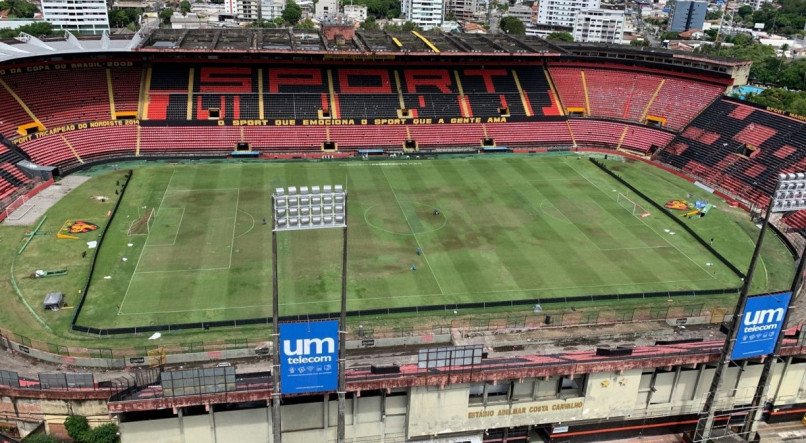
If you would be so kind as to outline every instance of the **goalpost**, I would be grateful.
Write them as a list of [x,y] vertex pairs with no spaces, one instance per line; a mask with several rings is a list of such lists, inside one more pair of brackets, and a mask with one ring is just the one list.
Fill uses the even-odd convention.
[[639,204],[634,201],[625,195],[619,192],[617,195],[617,200],[618,204],[627,210],[630,211],[633,216],[643,218],[650,216],[651,214]]
[[147,235],[150,233],[150,229],[154,220],[155,210],[156,209],[152,208],[144,212],[142,216],[135,220],[131,223],[127,233],[129,236],[138,235]]

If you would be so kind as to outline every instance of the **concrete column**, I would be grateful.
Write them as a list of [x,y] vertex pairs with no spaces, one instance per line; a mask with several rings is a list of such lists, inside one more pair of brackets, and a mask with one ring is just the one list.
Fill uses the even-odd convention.
[[215,414],[213,405],[209,405],[209,410],[208,417],[211,434],[211,440],[213,443],[217,443],[217,439],[215,421]]
[[177,413],[177,417],[179,426],[180,433],[181,443],[193,443],[191,442],[187,442],[185,436],[184,426],[183,415],[183,408],[179,408]]

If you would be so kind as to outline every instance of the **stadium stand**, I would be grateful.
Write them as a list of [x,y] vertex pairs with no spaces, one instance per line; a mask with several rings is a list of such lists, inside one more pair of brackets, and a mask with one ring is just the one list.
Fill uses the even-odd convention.
[[15,191],[31,181],[20,169],[15,166],[16,163],[24,159],[19,153],[9,149],[0,143],[0,201],[14,194]]
[[[105,68],[88,68],[62,73],[56,73],[49,70],[22,73],[6,77],[5,82],[29,108],[34,115],[48,128],[78,122],[111,119],[108,90]],[[54,100],[58,100],[58,105],[54,107]]]
[[488,135],[495,140],[497,144],[513,147],[533,147],[538,145],[547,146],[567,146],[571,144],[573,139],[568,125],[563,121],[555,122],[518,122],[502,124],[489,124],[485,125]]
[[682,79],[663,74],[635,72],[624,69],[612,69],[592,68],[583,66],[549,65],[549,71],[559,94],[566,111],[596,117],[628,120],[643,123],[655,121],[670,129],[679,130],[683,128],[724,91],[724,86],[703,82],[696,79]]
[[88,160],[94,160],[135,154],[137,128],[134,124],[126,126],[99,127],[54,134],[35,138],[21,145],[25,152],[29,154],[35,163],[43,165],[63,166],[68,165],[81,164]]
[[217,154],[232,151],[237,143],[241,141],[240,128],[236,127],[174,127],[162,126],[158,127],[141,127],[140,155],[159,155],[166,152],[183,153],[194,155]]
[[579,144],[592,147],[605,147],[635,151],[640,154],[647,154],[654,150],[665,146],[674,138],[674,134],[660,130],[638,125],[583,119],[573,119],[569,121],[572,131]]
[[[561,115],[542,68],[437,69],[432,67],[390,67],[359,69],[348,67],[328,69],[315,67],[278,67],[274,68],[199,66],[156,64],[151,68],[147,120],[188,120],[188,110],[192,119],[199,120],[231,118],[235,119],[340,118],[398,118],[407,109],[411,118],[495,117],[502,116],[523,117]],[[188,98],[189,89],[192,93],[189,107]]]
[[139,65],[138,66],[124,67],[107,68],[107,74],[112,87],[115,112],[137,112],[139,104],[139,97],[141,85],[142,69]]
[[685,131],[674,139],[668,148],[657,152],[657,159],[698,177],[705,182],[725,189],[735,195],[739,195],[754,204],[764,205],[776,186],[778,173],[801,170],[806,164],[806,130],[802,122],[792,118],[764,110],[723,97],[714,103],[695,119]]

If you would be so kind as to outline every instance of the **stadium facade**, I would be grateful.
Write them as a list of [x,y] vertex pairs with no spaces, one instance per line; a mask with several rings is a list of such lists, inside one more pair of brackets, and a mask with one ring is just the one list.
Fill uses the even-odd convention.
[[[0,107],[4,108],[1,189],[6,215],[22,195],[31,195],[54,178],[96,163],[141,158],[222,157],[247,154],[266,159],[329,158],[396,153],[419,155],[492,150],[526,154],[556,150],[614,153],[650,163],[709,188],[715,195],[748,209],[767,203],[779,172],[802,168],[806,157],[806,126],[802,118],[727,98],[722,94],[747,81],[749,63],[656,50],[580,45],[557,46],[538,39],[495,36],[352,33],[316,34],[284,30],[222,31],[159,30],[130,40],[69,38],[44,41],[29,36],[0,45]],[[661,342],[649,347],[543,355],[529,352],[495,353],[469,365],[433,369],[404,364],[348,370],[348,441],[515,442],[538,438],[565,442],[654,428],[690,429],[697,422],[723,340]],[[128,385],[97,385],[69,390],[9,376],[0,385],[0,420],[19,430],[41,421],[56,433],[65,415],[78,412],[100,420],[120,420],[123,441],[186,442],[271,441],[270,376],[258,372],[224,380],[224,392],[196,391],[170,395],[157,379],[139,375]],[[796,419],[806,411],[806,366],[800,330],[790,330],[771,381],[766,420]],[[281,408],[284,441],[331,441],[335,439],[336,397],[327,394],[286,397]],[[717,402],[722,423],[746,415],[763,364],[757,358],[730,368]],[[806,226],[806,217],[796,211],[778,222],[798,230]],[[18,353],[30,348],[11,339],[5,344]],[[130,356],[127,366],[148,363],[145,356]],[[76,357],[53,356],[64,364],[77,364]]]

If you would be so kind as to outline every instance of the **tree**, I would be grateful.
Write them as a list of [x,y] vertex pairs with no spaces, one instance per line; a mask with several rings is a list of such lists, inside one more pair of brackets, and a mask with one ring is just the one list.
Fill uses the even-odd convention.
[[84,416],[70,415],[65,421],[65,427],[69,435],[75,443],[115,443],[119,442],[119,429],[117,425],[113,423],[108,423],[91,429],[87,420]]
[[636,39],[631,41],[630,40],[630,45],[633,46],[646,47],[650,46],[650,44],[648,40],[644,39]]
[[421,29],[414,23],[410,21],[405,21],[401,27],[401,31],[409,33],[413,31],[421,31]]
[[742,6],[738,8],[738,12],[739,16],[743,18],[743,19],[749,17],[753,13],[753,9],[751,6],[747,5],[742,5]]
[[249,24],[248,27],[253,28],[276,28],[277,24],[273,21],[263,19],[261,20],[256,20]]
[[666,40],[674,40],[679,38],[679,33],[675,32],[667,31],[668,32],[663,32],[659,37],[661,41]]
[[551,32],[547,37],[548,40],[558,41],[565,42],[569,42],[569,43],[574,41],[573,37],[570,33],[566,32]]
[[525,25],[518,18],[511,16],[507,16],[502,18],[501,19],[499,25],[500,28],[504,33],[514,35],[525,35]]
[[90,431],[90,427],[86,418],[87,417],[76,415],[70,415],[65,419],[64,426],[71,438],[78,443],[83,443],[86,434]]
[[390,19],[399,17],[401,12],[401,2],[398,0],[353,0],[348,4],[362,5],[367,6],[368,17],[371,16],[377,18],[386,18]]
[[800,91],[789,91],[784,89],[774,88],[768,88],[758,94],[751,94],[746,97],[747,100],[760,105],[788,111],[800,115],[806,115],[806,92]]
[[732,43],[739,47],[745,47],[749,46],[753,44],[753,36],[749,34],[743,33],[737,33],[733,38]]
[[38,10],[36,5],[29,3],[25,0],[5,0],[0,3],[0,9],[8,11],[8,16],[11,18],[32,18]]
[[314,31],[316,30],[316,26],[314,22],[309,18],[302,21],[298,22],[296,26],[294,26],[294,29],[305,31]]
[[366,20],[360,24],[361,29],[369,31],[376,31],[380,30],[380,28],[374,16],[368,16]]
[[4,29],[0,30],[0,39],[10,39],[15,37],[22,32],[38,37],[54,35],[54,31],[51,24],[46,22],[39,22],[10,29]]
[[718,10],[716,11],[709,11],[706,13],[705,20],[715,20],[719,19],[722,15],[722,11]]
[[762,7],[743,17],[745,23],[749,24],[756,23],[765,23],[764,30],[769,32],[786,35],[791,35],[802,31],[806,22],[806,14],[802,11],[806,11],[806,0],[779,0],[763,4]]
[[162,23],[166,25],[170,24],[171,22],[171,18],[174,12],[174,10],[170,8],[163,8],[159,13],[159,17]]
[[109,20],[113,27],[118,28],[126,28],[137,23],[139,18],[143,11],[139,8],[112,8],[109,13]]
[[69,415],[64,421],[64,427],[67,431],[67,435],[74,440],[80,437],[81,435],[90,430],[90,425],[88,421],[87,423],[87,418],[82,415]]
[[58,440],[54,437],[44,434],[32,434],[23,439],[23,443],[58,443]]
[[191,10],[191,3],[187,0],[182,0],[179,5],[181,14],[185,17]]
[[87,443],[118,443],[120,440],[119,435],[119,427],[114,423],[107,423],[90,430],[88,434],[88,439]]
[[282,12],[282,17],[285,22],[292,25],[296,25],[299,21],[301,17],[302,13],[300,6],[293,0],[287,0],[286,6]]

